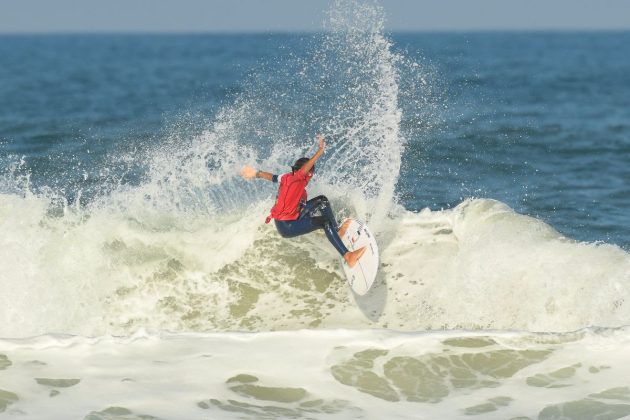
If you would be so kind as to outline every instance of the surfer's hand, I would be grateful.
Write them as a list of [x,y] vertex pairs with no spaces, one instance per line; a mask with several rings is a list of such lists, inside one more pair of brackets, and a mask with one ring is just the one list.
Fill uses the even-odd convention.
[[322,134],[317,134],[317,139],[319,142],[319,150],[323,152],[325,150],[325,146],[326,146],[324,138]]
[[248,179],[252,179],[256,177],[257,171],[253,168],[248,166],[244,166],[240,171],[240,174],[243,178]]

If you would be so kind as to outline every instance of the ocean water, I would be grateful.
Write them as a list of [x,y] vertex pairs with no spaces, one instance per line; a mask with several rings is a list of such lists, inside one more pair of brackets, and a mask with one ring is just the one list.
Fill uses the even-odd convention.
[[[41,419],[352,418],[614,419],[630,416],[630,215],[630,33],[386,33],[382,8],[348,0],[334,1],[318,34],[180,35],[2,35],[0,43],[0,417]],[[354,296],[345,281],[338,257],[321,232],[287,241],[264,223],[275,194],[273,184],[241,180],[237,171],[245,164],[280,174],[298,157],[314,152],[316,132],[324,132],[328,144],[308,193],[328,195],[339,218],[350,216],[367,221],[378,239],[382,265],[373,290],[364,297]]]

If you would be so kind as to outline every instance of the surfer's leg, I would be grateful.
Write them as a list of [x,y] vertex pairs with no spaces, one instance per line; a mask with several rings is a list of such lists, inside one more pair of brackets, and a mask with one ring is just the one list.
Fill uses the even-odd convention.
[[[322,223],[325,232],[328,239],[351,268],[355,266],[366,250],[366,246],[353,251],[348,250],[343,243],[339,234],[336,220],[328,199],[324,196],[319,196],[312,200],[318,200],[320,204],[316,207],[322,215],[317,218],[319,223]],[[349,225],[345,225],[341,227],[345,231]]]
[[329,201],[326,196],[320,195],[308,201],[305,206],[305,209],[309,209],[310,214],[314,218],[321,218],[320,223],[324,224],[328,223],[336,231],[338,230],[337,223]]
[[321,228],[322,226],[318,224],[314,224],[310,218],[306,217],[301,217],[297,220],[287,221],[275,220],[275,224],[278,231],[282,237],[286,238],[290,238],[306,234],[314,231]]
[[329,241],[335,248],[342,257],[348,252],[348,250],[343,243],[336,230],[332,228],[330,224],[328,223],[324,225],[324,231]]
[[322,226],[326,223],[330,223],[336,228],[336,221],[328,200],[326,196],[321,195],[307,201],[304,206],[301,213],[300,218],[309,217],[316,223]]
[[331,207],[327,197],[321,195],[308,201],[305,207],[308,206],[310,217],[314,224],[321,226],[324,230],[329,241],[339,253],[342,256],[349,252],[343,243],[338,233],[338,227]]
[[332,228],[336,230],[339,237],[343,237],[345,233],[351,222],[348,218],[338,229],[337,222],[335,218],[334,213],[326,196],[321,195],[319,196],[307,201],[303,209],[304,209],[303,214],[307,211],[312,211],[318,208],[321,208],[322,215],[326,221],[331,224]]

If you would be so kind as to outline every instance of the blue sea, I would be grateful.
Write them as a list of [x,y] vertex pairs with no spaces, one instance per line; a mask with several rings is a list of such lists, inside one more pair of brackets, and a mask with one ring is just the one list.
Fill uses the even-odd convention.
[[[353,418],[614,419],[630,416],[630,212],[630,32],[535,32],[387,33],[382,8],[347,1],[334,3],[319,34],[136,34],[0,35],[0,417],[113,419],[274,418]],[[239,169],[245,165],[280,174],[297,158],[315,152],[317,132],[327,137],[327,148],[309,188],[309,195],[327,194],[339,219],[351,217],[366,221],[375,233],[381,253],[381,268],[374,287],[365,297],[351,294],[335,251],[321,233],[285,240],[264,222],[276,192],[272,184],[241,179]]]

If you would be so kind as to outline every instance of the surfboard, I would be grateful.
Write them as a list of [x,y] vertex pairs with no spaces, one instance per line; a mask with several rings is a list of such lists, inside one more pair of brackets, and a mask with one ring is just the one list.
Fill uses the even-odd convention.
[[374,281],[378,270],[379,260],[378,247],[375,238],[366,225],[351,218],[351,223],[341,239],[350,252],[365,246],[367,247],[365,252],[354,267],[350,268],[342,257],[342,264],[348,283],[356,295],[363,295],[367,293]]

